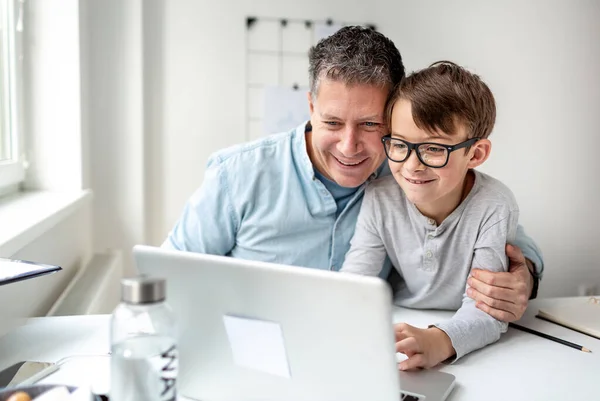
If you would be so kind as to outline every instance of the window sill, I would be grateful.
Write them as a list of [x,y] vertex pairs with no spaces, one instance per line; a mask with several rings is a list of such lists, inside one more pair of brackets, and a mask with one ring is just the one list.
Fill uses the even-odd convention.
[[0,257],[9,257],[67,218],[92,199],[92,193],[88,190],[83,191],[63,192],[37,191],[25,191],[0,198]]

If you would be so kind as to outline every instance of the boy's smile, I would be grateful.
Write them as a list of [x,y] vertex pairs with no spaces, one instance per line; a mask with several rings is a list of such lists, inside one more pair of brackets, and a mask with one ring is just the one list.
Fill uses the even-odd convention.
[[430,179],[432,180],[417,180],[408,178],[403,176],[403,178],[411,184],[418,185],[423,185],[431,183],[435,181],[436,180]]

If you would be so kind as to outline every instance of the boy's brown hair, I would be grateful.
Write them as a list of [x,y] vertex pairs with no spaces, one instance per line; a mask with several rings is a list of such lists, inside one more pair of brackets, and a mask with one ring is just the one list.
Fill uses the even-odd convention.
[[438,61],[424,69],[413,73],[402,80],[391,93],[386,106],[386,116],[387,124],[391,129],[391,118],[394,105],[398,100],[403,99],[410,101],[412,108],[412,116],[417,127],[432,132],[439,130],[451,135],[457,132],[457,123],[466,124],[468,139],[475,137],[487,138],[491,133],[495,123],[496,115],[496,107],[494,97],[488,86],[481,80],[479,76],[454,63],[447,61]]

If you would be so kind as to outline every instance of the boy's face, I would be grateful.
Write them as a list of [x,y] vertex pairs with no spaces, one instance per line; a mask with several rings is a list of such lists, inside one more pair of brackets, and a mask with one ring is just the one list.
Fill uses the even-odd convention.
[[[464,180],[468,170],[482,163],[487,158],[491,144],[486,138],[475,143],[466,154],[463,148],[450,153],[447,165],[441,168],[431,168],[422,164],[416,154],[416,150],[411,151],[409,158],[403,162],[389,161],[390,169],[395,179],[403,190],[410,201],[416,205],[422,213],[434,215],[440,211],[453,210],[460,202],[462,196]],[[456,135],[448,135],[440,131],[433,134],[417,127],[412,116],[412,109],[410,101],[401,99],[394,106],[391,118],[391,131],[392,137],[399,138],[412,143],[432,142],[449,145],[454,145],[467,140],[466,127],[461,124]]]
[[387,132],[384,123],[384,109],[389,89],[368,85],[358,85],[349,86],[342,82],[322,79],[320,83],[316,101],[308,94],[312,132],[307,135],[307,152],[315,168],[329,179],[344,187],[357,187],[364,183],[385,159],[381,138]]

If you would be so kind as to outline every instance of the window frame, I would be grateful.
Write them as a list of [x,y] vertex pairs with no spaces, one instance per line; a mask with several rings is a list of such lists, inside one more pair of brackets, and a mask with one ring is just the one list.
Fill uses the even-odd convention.
[[1,35],[2,45],[2,74],[1,79],[4,98],[4,104],[0,111],[3,115],[2,121],[4,125],[3,132],[8,133],[10,154],[8,159],[0,160],[0,195],[18,191],[25,178],[25,170],[22,122],[22,73],[23,69],[22,58],[22,41],[23,21],[25,10],[25,0],[0,0],[0,7],[2,7]]

